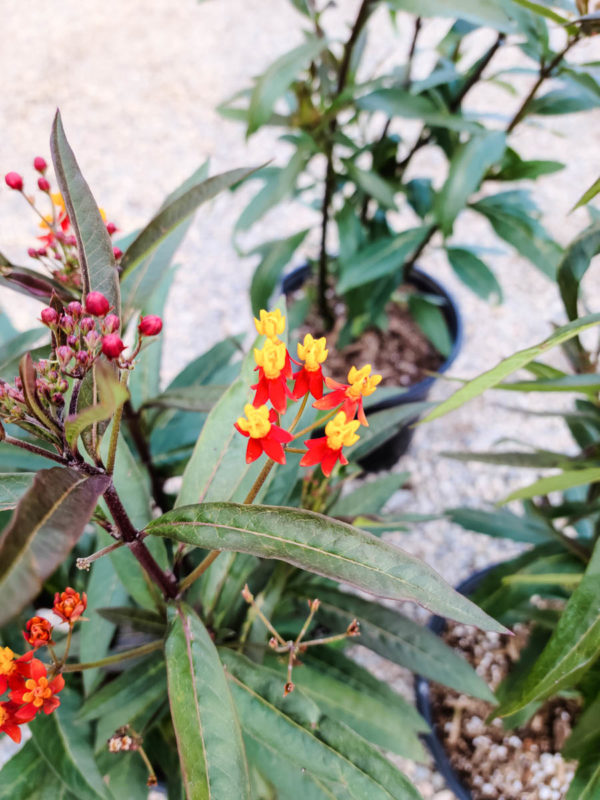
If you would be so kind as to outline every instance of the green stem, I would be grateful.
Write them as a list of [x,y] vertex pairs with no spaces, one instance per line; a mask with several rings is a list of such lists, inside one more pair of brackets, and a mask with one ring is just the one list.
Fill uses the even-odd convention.
[[339,411],[339,406],[314,422],[294,435],[293,440],[297,439],[318,428],[323,426],[323,423],[334,417]]
[[306,407],[309,394],[307,393],[304,397],[301,405],[297,413],[288,430],[291,433],[295,428],[299,422],[303,414]]
[[[120,431],[120,425],[123,413],[124,403],[118,407],[118,408],[114,415],[108,454],[106,471],[108,475],[113,475],[119,433]],[[124,387],[126,387],[128,378],[128,371],[124,370],[121,376],[120,384]]]
[[205,557],[197,567],[184,578],[180,581],[178,589],[179,593],[183,592],[190,586],[207,570],[220,554],[223,551],[217,550],[213,550]]
[[153,652],[162,649],[165,642],[161,639],[137,647],[127,651],[124,651],[94,662],[89,662],[65,665],[62,669],[63,673],[75,672],[107,666],[127,660],[139,657]]

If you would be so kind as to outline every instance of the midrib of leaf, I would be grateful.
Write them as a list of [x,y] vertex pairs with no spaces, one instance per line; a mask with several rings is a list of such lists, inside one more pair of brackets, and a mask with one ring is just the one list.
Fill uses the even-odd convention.
[[[349,765],[355,770],[363,775],[369,782],[373,783],[377,786],[389,796],[391,800],[396,800],[385,787],[382,786],[380,782],[349,760],[345,755],[334,749],[327,743],[317,737],[309,730],[297,722],[292,718],[286,715],[260,695],[228,671],[227,676],[245,691],[276,714],[299,730],[303,735],[307,735],[313,738],[322,746]],[[348,785],[344,779],[343,784]]]
[[[87,475],[77,481],[66,490],[41,519],[37,525],[33,527],[28,538],[26,539],[23,547],[18,552],[18,559],[15,559],[12,564],[21,563],[23,553],[28,549],[31,542],[35,537],[40,529],[56,511],[69,495],[72,491],[83,483],[88,480]],[[0,573],[0,579],[10,572],[5,570]]]

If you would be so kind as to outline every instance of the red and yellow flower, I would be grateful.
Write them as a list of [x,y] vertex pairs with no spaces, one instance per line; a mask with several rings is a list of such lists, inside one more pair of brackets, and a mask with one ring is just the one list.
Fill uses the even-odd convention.
[[313,403],[313,407],[321,410],[332,409],[341,404],[341,409],[349,420],[353,419],[356,414],[361,425],[368,426],[363,407],[363,398],[372,394],[382,379],[382,375],[371,375],[371,365],[366,365],[358,370],[353,365],[348,374],[348,384],[341,384],[330,378],[325,378],[326,385],[333,391]]
[[285,328],[286,318],[282,314],[279,308],[269,312],[263,309],[259,313],[259,319],[254,318],[254,322],[258,333],[267,337],[268,339],[275,340],[284,332]]
[[293,392],[294,399],[299,399],[309,392],[315,399],[320,400],[323,395],[323,377],[321,365],[325,362],[328,354],[325,337],[316,339],[310,334],[306,334],[303,343],[298,343],[297,350],[299,359],[304,362],[300,370],[294,373],[295,382]]
[[81,594],[69,586],[61,593],[56,592],[54,600],[53,612],[59,616],[63,621],[70,624],[77,620],[85,611],[87,604],[87,598],[85,593]]
[[291,360],[285,344],[276,338],[268,338],[261,349],[255,348],[254,355],[259,375],[259,381],[251,387],[257,391],[253,403],[255,407],[260,407],[270,400],[275,410],[281,414],[285,413],[286,407],[286,397],[293,397],[287,386],[287,380],[292,378]]
[[278,463],[285,464],[285,453],[282,445],[292,440],[292,434],[275,424],[277,417],[276,412],[265,405],[258,407],[248,404],[244,408],[245,417],[239,417],[234,426],[238,431],[249,439],[246,452],[246,462],[251,463],[261,456],[263,452],[269,457]]
[[16,743],[20,743],[21,739],[21,731],[19,727],[20,723],[15,720],[15,713],[19,706],[9,701],[0,703],[0,733],[5,733]]
[[24,638],[28,644],[35,648],[47,645],[53,645],[52,637],[52,624],[46,619],[39,616],[34,616],[27,621],[26,625],[26,629],[23,633]]
[[347,417],[346,413],[342,410],[331,420],[327,424],[325,428],[325,436],[305,441],[308,451],[301,459],[300,466],[311,466],[320,464],[324,474],[329,477],[338,460],[343,466],[349,462],[342,452],[343,446],[348,447],[356,443],[360,439],[356,432],[360,425],[359,421]]
[[60,705],[60,699],[56,696],[65,686],[64,678],[60,674],[48,681],[46,666],[38,659],[33,658],[29,664],[23,686],[10,692],[10,700],[20,707],[14,713],[13,718],[19,724],[31,721],[40,710],[49,715]]

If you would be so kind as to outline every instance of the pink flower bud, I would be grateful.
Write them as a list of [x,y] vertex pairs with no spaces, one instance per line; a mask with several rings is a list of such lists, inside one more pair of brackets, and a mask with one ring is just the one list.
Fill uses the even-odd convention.
[[91,317],[83,317],[80,322],[80,329],[84,335],[95,329],[95,320]]
[[118,247],[114,247],[113,250],[114,258],[117,260],[121,259],[123,252]]
[[67,343],[69,346],[74,348],[77,344],[78,340],[78,336],[74,335],[75,334],[71,334],[67,336]]
[[50,191],[50,184],[48,180],[44,177],[40,177],[37,182],[38,186],[38,187],[42,192],[46,192],[46,193]]
[[72,333],[74,329],[74,321],[72,317],[68,314],[63,314],[60,318],[60,326],[63,331],[68,334]]
[[38,257],[38,253],[36,249],[34,248],[28,248],[27,252],[29,257],[35,259],[39,258]]
[[67,391],[69,387],[68,381],[64,380],[66,379],[61,379],[58,383],[58,389],[63,393]]
[[58,313],[53,307],[47,307],[42,310],[41,315],[41,319],[42,323],[46,325],[51,327],[57,324],[59,317]]
[[46,256],[47,254],[47,249],[45,248],[39,248],[37,251],[37,256],[42,257]]
[[107,233],[108,231],[109,235],[113,235],[118,230],[115,224],[109,221],[106,225]]
[[14,172],[10,172],[5,175],[5,181],[8,187],[14,190],[18,191],[22,191],[23,187],[23,180],[22,176],[18,173]]
[[118,334],[112,333],[103,337],[102,342],[102,351],[105,356],[110,359],[115,359],[119,357],[121,353],[125,348],[125,346]]
[[47,169],[47,163],[43,157],[38,156],[34,159],[33,163],[34,169],[42,173]]
[[63,395],[59,393],[54,393],[51,398],[52,402],[55,406],[63,406],[65,402]]
[[163,323],[161,318],[156,315],[148,315],[148,316],[140,318],[138,329],[141,336],[152,336],[157,335],[161,332]]
[[65,244],[69,246],[76,246],[77,244],[77,240],[75,236],[73,235],[69,235],[65,237]]
[[62,370],[66,369],[74,354],[72,347],[63,345],[64,346],[59,346],[56,350],[56,355]]
[[92,291],[86,296],[85,303],[85,311],[93,316],[105,316],[108,312],[110,308],[109,302],[105,296],[101,293],[96,291]]
[[114,314],[108,314],[103,321],[101,326],[101,330],[103,334],[111,334],[119,331],[120,323],[119,317]]
[[67,309],[70,315],[72,315],[74,319],[78,319],[81,315],[83,310],[81,304],[77,301],[73,301],[68,304]]
[[88,366],[90,359],[90,354],[85,351],[81,350],[77,352],[75,357],[78,364],[84,368]]
[[95,330],[92,330],[86,334],[84,338],[85,343],[89,350],[95,350],[96,347],[101,338],[99,333]]

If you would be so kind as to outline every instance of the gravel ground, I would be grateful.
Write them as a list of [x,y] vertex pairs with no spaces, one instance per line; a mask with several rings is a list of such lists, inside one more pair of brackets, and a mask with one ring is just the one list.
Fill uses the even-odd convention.
[[[34,185],[28,166],[35,155],[48,156],[48,135],[55,108],[60,106],[67,133],[97,200],[123,231],[142,225],[170,191],[208,157],[213,173],[236,166],[286,160],[286,147],[268,130],[246,142],[239,125],[221,120],[214,108],[301,39],[298,17],[285,0],[215,0],[211,2],[152,0],[106,0],[101,4],[87,0],[63,0],[41,13],[38,4],[25,0],[4,9],[0,66],[6,88],[0,97],[0,174],[17,169]],[[558,419],[534,419],[501,407],[507,398],[488,394],[448,417],[417,430],[412,449],[397,468],[412,472],[411,490],[397,493],[389,509],[429,513],[454,505],[491,503],[534,476],[530,472],[459,463],[439,457],[440,450],[486,449],[506,435],[556,451],[572,447],[566,430]],[[180,254],[181,265],[166,315],[166,378],[223,335],[251,328],[247,290],[254,262],[238,258],[230,239],[233,223],[256,189],[248,187],[234,196],[224,195],[201,211]],[[451,373],[471,377],[515,350],[543,339],[563,317],[556,287],[530,265],[498,244],[487,225],[477,216],[464,213],[457,227],[455,242],[484,244],[500,250],[490,257],[504,292],[505,304],[491,307],[471,295],[454,277],[440,252],[429,251],[421,265],[444,281],[460,302],[465,322],[465,344]],[[534,189],[548,227],[564,244],[587,223],[584,210],[566,215],[580,194],[598,176],[600,157],[600,112],[545,119],[516,133],[511,144],[524,156],[569,162],[564,171],[541,179]],[[508,556],[515,546],[464,532],[444,521],[415,527],[412,532],[391,537],[398,544],[425,559],[453,583],[477,568]],[[20,262],[36,228],[16,196],[0,190],[0,238],[3,253]],[[287,207],[270,214],[242,241],[243,247],[297,230],[316,219],[310,210]],[[400,40],[391,40],[384,15],[379,13],[373,25],[375,46],[366,54],[367,67],[405,52],[411,31],[406,20],[400,19]],[[487,84],[469,94],[469,106],[510,115],[518,101]],[[450,800],[441,778],[426,767],[406,766],[427,799]],[[437,154],[423,149],[413,161],[412,174],[432,175],[438,185],[444,178],[444,165]],[[410,678],[403,670],[371,660],[369,664],[410,695]],[[356,0],[340,0],[331,30],[340,34],[357,6]],[[9,297],[3,302],[18,324],[24,327],[33,308],[19,296],[18,305]],[[496,65],[522,66],[525,58],[512,47],[498,55]],[[547,409],[549,398],[509,397],[510,404]],[[428,23],[420,46],[435,40],[446,24]],[[578,60],[593,59],[592,41],[579,46]],[[591,298],[598,288],[598,277],[592,272],[585,281]],[[451,392],[450,384],[439,383],[432,395],[437,400]],[[417,57],[417,74],[427,67],[427,55]],[[489,34],[480,33],[474,43],[478,49]],[[519,85],[526,88],[531,77],[519,76]]]

